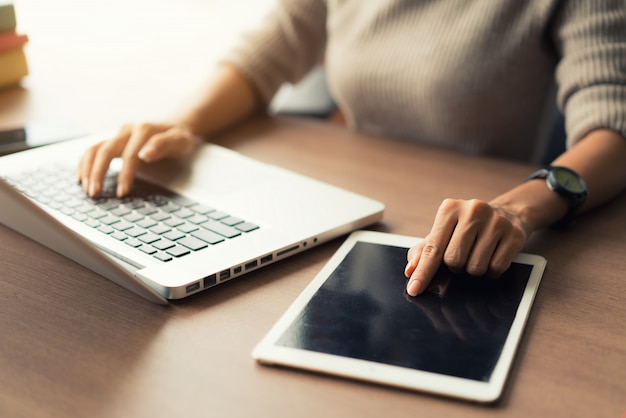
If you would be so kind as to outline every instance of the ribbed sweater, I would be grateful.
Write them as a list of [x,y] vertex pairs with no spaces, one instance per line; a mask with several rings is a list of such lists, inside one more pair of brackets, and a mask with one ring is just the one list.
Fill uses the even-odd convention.
[[536,161],[543,151],[559,108],[565,117],[568,147],[595,129],[608,128],[626,136],[626,0],[281,0],[259,27],[246,35],[224,60],[234,65],[249,79],[264,101],[268,104],[283,82],[296,82],[323,59],[330,90],[351,127],[367,133],[407,139],[469,152]]

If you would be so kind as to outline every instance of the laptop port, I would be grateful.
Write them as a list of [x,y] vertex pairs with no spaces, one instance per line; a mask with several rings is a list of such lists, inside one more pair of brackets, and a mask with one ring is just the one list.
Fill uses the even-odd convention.
[[226,280],[230,278],[230,270],[227,270],[220,272],[220,282]]
[[279,257],[299,249],[300,246],[299,245],[295,245],[295,246],[290,247],[277,252],[277,257]]
[[216,274],[211,274],[213,275],[208,276],[205,278],[204,279],[204,288],[210,287],[216,284],[217,283],[217,279]]
[[192,284],[191,284],[186,287],[186,293],[191,293],[199,289],[200,287],[200,282],[196,282]]

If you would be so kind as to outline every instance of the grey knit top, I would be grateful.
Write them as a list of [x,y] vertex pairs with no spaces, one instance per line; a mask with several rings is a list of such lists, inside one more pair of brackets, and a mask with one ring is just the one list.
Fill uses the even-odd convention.
[[534,161],[542,152],[558,109],[565,115],[568,146],[595,129],[609,128],[626,136],[626,0],[281,0],[259,28],[249,33],[224,60],[236,66],[253,84],[267,104],[283,82],[296,82],[323,59],[330,89],[352,128],[368,133],[419,141],[464,151]]

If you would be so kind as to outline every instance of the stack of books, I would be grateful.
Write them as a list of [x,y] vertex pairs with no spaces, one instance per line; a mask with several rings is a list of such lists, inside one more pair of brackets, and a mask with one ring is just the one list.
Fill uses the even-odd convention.
[[28,70],[26,58],[23,47],[28,40],[27,35],[16,33],[17,24],[14,4],[0,1],[0,89],[18,84],[22,78],[28,74]]

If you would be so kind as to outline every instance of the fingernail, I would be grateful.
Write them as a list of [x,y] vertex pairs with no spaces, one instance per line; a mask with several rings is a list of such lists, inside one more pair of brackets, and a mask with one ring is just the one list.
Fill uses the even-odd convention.
[[417,296],[419,292],[420,288],[420,284],[418,280],[410,280],[407,286],[407,293],[411,296]]

